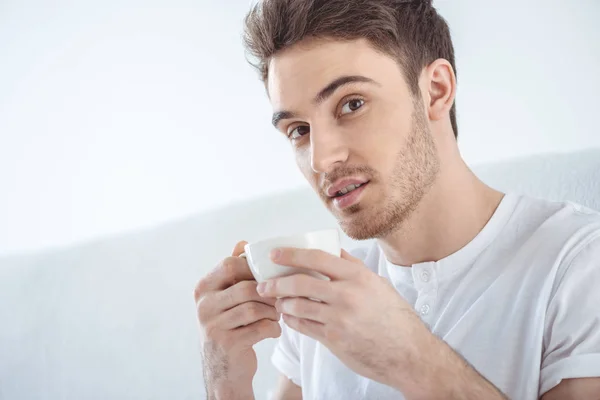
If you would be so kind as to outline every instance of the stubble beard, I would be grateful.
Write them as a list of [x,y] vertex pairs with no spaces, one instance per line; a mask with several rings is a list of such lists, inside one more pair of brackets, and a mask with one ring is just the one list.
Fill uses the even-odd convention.
[[360,203],[351,206],[343,210],[344,216],[336,215],[343,231],[351,238],[357,240],[364,240],[385,237],[401,229],[403,225],[417,208],[419,204],[434,183],[439,172],[440,165],[435,144],[427,125],[424,112],[420,105],[416,104],[412,116],[411,131],[404,149],[398,154],[387,193],[382,205],[364,205]]

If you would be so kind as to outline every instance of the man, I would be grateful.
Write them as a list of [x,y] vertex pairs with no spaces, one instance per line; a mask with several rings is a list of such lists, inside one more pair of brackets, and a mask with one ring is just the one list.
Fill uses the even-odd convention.
[[468,168],[458,152],[455,104],[456,79],[453,48],[448,28],[429,1],[371,0],[266,0],[253,7],[246,19],[246,46],[256,61],[274,111],[273,123],[293,147],[300,170],[349,236],[356,239],[378,238],[375,246],[338,258],[313,250],[280,249],[271,256],[278,264],[305,267],[330,276],[329,282],[302,275],[279,278],[257,286],[241,254],[244,242],[196,286],[195,296],[203,339],[205,381],[210,399],[252,399],[252,379],[258,367],[252,345],[267,337],[280,337],[272,361],[282,374],[275,397],[279,399],[557,399],[600,399],[600,214],[571,203],[556,203],[497,191],[483,184]]

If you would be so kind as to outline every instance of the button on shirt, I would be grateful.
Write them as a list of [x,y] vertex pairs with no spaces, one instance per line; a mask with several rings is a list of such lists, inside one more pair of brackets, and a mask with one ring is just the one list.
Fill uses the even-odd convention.
[[[478,235],[462,249],[439,261],[403,266],[391,264],[375,242],[369,248],[352,251],[353,255],[362,259],[367,267],[390,281],[402,297],[411,305],[431,332],[441,338],[464,357],[480,373],[511,398],[523,400],[536,400],[563,379],[600,376],[600,222],[600,214],[572,203],[559,203],[507,194],[490,220]],[[282,332],[271,360],[277,369],[301,387],[304,399],[341,400],[375,399],[379,400],[404,399],[400,392],[357,374],[346,366],[322,344],[287,327],[282,321]]]

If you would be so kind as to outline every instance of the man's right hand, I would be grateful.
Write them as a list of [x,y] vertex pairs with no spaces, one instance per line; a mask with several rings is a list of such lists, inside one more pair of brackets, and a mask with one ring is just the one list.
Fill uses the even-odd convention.
[[257,284],[248,266],[246,259],[239,257],[246,243],[241,242],[236,245],[231,257],[226,258],[212,271],[196,285],[194,292],[201,335],[205,385],[207,389],[209,398],[252,399],[252,381],[257,369],[257,358],[252,346],[265,338],[278,338],[282,332],[278,323],[280,315],[275,308],[275,299],[262,298],[256,291]]

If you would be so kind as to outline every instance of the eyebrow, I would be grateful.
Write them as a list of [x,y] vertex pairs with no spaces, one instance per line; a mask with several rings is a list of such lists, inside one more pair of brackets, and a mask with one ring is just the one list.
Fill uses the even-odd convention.
[[[379,83],[370,78],[359,75],[353,75],[351,76],[342,76],[332,81],[319,92],[312,101],[314,105],[319,105],[333,95],[338,88],[349,84],[359,82],[379,85]],[[272,122],[273,126],[277,127],[280,121],[286,119],[290,119],[296,117],[296,114],[290,111],[283,110],[274,113],[272,117]]]

